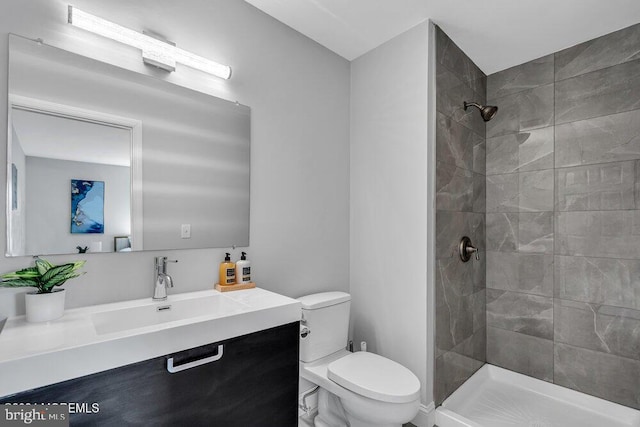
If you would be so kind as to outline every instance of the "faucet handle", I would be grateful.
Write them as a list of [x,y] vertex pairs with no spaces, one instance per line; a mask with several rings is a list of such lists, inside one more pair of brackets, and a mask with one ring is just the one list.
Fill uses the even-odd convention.
[[165,263],[169,262],[173,263],[177,263],[180,261],[176,260],[170,260],[165,257],[164,261]]

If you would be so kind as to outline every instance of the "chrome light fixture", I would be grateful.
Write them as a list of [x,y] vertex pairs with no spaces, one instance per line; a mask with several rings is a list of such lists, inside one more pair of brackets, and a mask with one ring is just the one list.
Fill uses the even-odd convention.
[[224,79],[229,79],[231,75],[231,67],[209,60],[177,47],[172,44],[122,26],[90,14],[69,5],[68,10],[68,23],[72,25],[99,35],[136,48],[142,50],[144,62],[169,71],[175,71],[175,64],[179,63]]

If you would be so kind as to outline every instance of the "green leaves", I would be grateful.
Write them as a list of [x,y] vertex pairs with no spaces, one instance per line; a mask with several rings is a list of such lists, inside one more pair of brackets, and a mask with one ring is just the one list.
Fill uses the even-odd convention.
[[36,287],[39,293],[51,293],[54,287],[62,285],[68,280],[79,276],[85,273],[76,271],[84,266],[86,261],[79,261],[55,266],[48,261],[40,258],[35,259],[36,266],[23,269],[12,273],[8,273],[1,276],[0,286],[5,287]]

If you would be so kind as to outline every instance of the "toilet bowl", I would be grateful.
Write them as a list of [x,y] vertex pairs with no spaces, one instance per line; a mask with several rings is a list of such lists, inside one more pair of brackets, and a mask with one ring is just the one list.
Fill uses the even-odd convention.
[[400,427],[404,423],[411,421],[418,413],[420,402],[420,384],[418,378],[407,368],[389,359],[372,353],[362,352],[352,353],[346,350],[350,302],[350,295],[342,292],[328,292],[303,297],[299,299],[302,305],[302,313],[300,351],[300,376],[305,379],[319,386],[318,414],[314,420],[315,427]]

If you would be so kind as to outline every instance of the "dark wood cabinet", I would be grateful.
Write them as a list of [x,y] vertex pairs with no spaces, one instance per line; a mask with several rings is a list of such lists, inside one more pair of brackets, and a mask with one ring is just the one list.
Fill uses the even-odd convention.
[[[268,427],[297,427],[298,365],[298,346],[299,326],[296,322],[274,328],[200,347],[47,386],[0,399],[0,403],[73,403],[78,413],[70,414],[71,426],[163,426]],[[167,372],[167,360],[172,356],[176,367],[217,354],[219,344],[223,346],[223,355],[219,360],[175,373]],[[99,412],[93,412],[92,403],[99,403]],[[51,359],[51,369],[55,369],[55,358]]]

